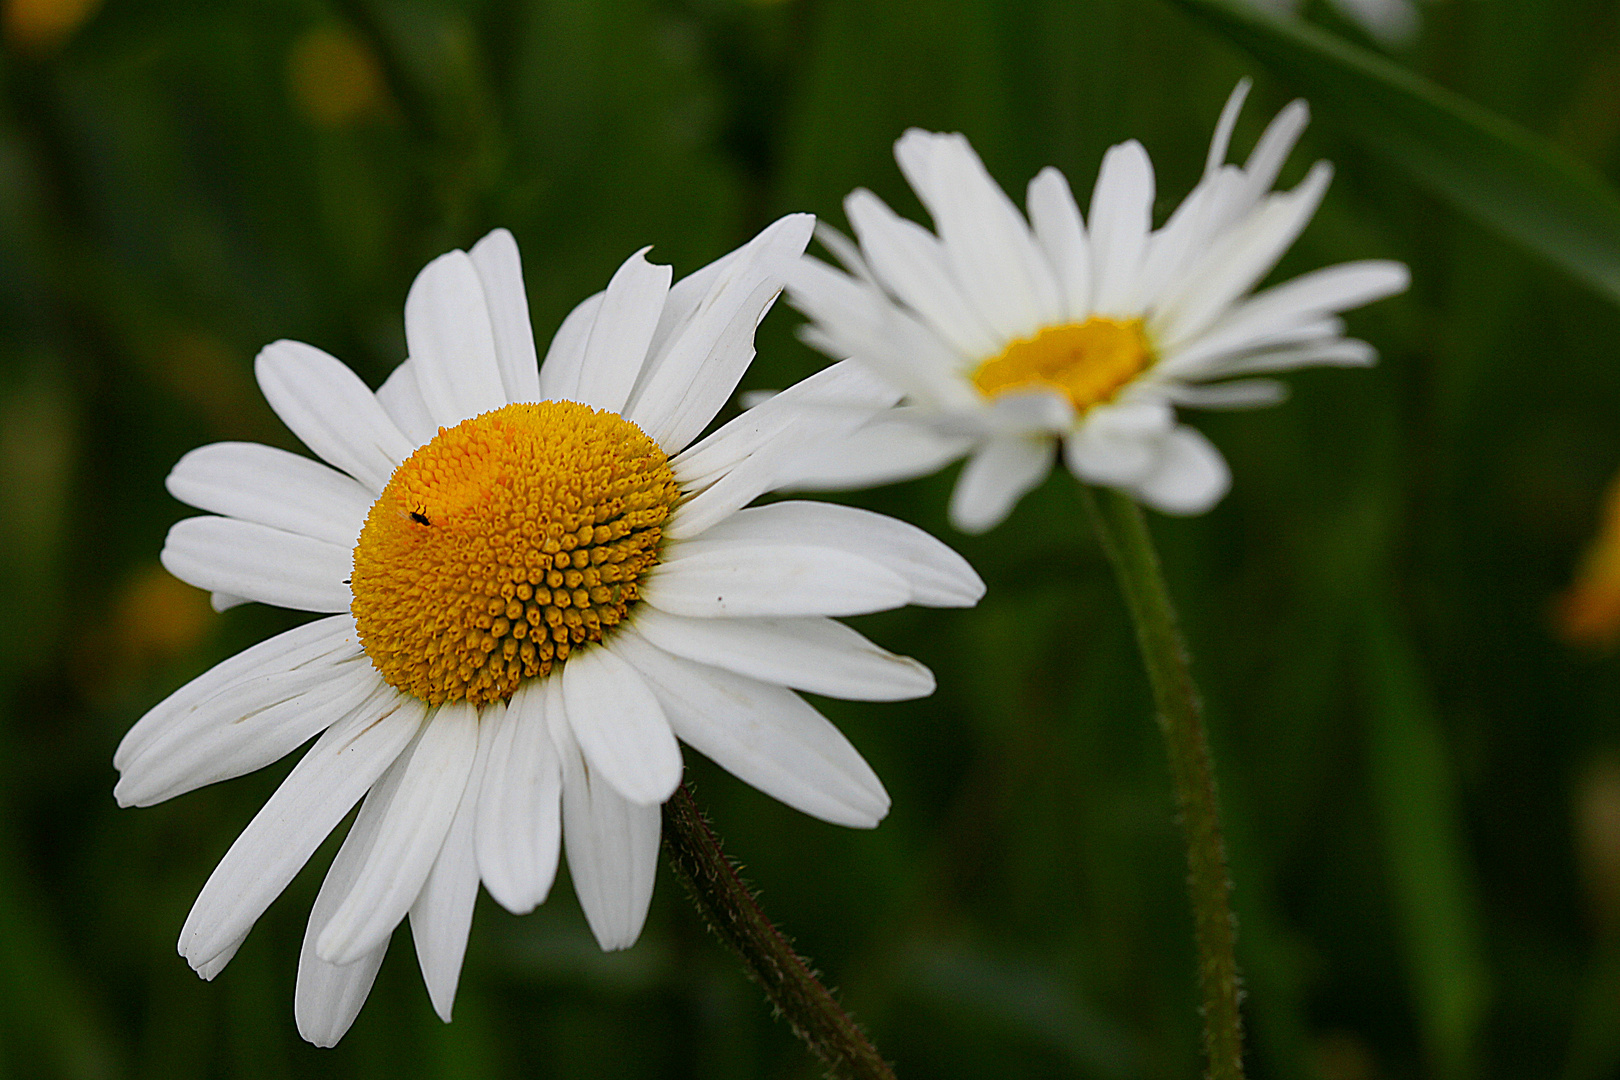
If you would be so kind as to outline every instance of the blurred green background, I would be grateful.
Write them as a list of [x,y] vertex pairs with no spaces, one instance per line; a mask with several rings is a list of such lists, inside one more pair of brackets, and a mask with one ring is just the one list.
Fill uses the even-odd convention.
[[[252,384],[254,352],[280,336],[319,344],[377,384],[403,355],[402,297],[421,264],[502,224],[518,236],[540,339],[643,243],[683,274],[730,249],[779,213],[807,208],[842,226],[841,196],[863,184],[918,217],[889,152],[906,125],[965,131],[1010,191],[1050,162],[1086,193],[1107,145],[1140,137],[1159,168],[1160,219],[1195,183],[1218,108],[1241,74],[1258,80],[1236,141],[1241,155],[1276,108],[1329,68],[1238,51],[1217,25],[1165,0],[554,0],[6,0],[0,85],[0,1077],[811,1077],[820,1073],[662,871],[646,933],[628,953],[598,953],[565,879],[535,915],[515,919],[481,896],[452,1026],[434,1018],[402,929],[363,1014],[337,1050],[300,1042],[290,1007],[298,943],[331,843],[268,913],[223,976],[201,983],[173,948],[191,899],[291,762],[142,811],[115,808],[111,753],[130,723],[189,676],[297,618],[253,606],[218,615],[156,563],[166,528],[189,512],[163,492],[166,470],[196,444],[242,438],[297,448]],[[1254,1077],[1292,1079],[1620,1077],[1620,670],[1612,656],[1561,642],[1552,612],[1603,516],[1604,491],[1620,462],[1620,316],[1611,300],[1553,267],[1574,261],[1553,225],[1499,221],[1535,203],[1513,193],[1480,210],[1482,160],[1427,136],[1401,144],[1372,96],[1347,83],[1325,101],[1284,182],[1324,155],[1340,167],[1326,204],[1276,277],[1347,258],[1398,257],[1413,267],[1412,291],[1349,319],[1385,356],[1377,370],[1302,372],[1282,408],[1196,418],[1233,463],[1234,491],[1203,519],[1154,519],[1210,713],[1237,893]],[[888,783],[895,810],[875,832],[844,831],[797,815],[687,752],[695,789],[766,902],[907,1077],[1191,1078],[1199,1072],[1190,926],[1167,773],[1123,608],[1067,474],[1056,474],[988,537],[963,538],[943,523],[951,474],[853,497],[948,537],[990,583],[976,611],[904,611],[857,620],[874,639],[933,666],[941,688],[925,702],[825,706]],[[1421,34],[1393,60],[1539,135],[1547,152],[1620,177],[1620,11],[1611,0],[1452,0],[1423,7]],[[780,387],[819,368],[785,305],[766,321],[747,387]],[[1336,39],[1382,49],[1326,4],[1302,13]]]

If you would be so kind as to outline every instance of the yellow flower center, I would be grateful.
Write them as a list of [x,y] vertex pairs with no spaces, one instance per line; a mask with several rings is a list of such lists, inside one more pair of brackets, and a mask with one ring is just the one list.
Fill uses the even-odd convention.
[[1031,338],[1014,341],[999,354],[981,363],[971,379],[984,396],[992,398],[1012,390],[1034,387],[1052,388],[1066,395],[1079,415],[1108,400],[1152,363],[1153,356],[1140,319],[1121,322],[1095,316],[1084,322],[1045,328]]
[[367,517],[354,553],[351,608],[366,652],[387,683],[432,704],[463,700],[479,705],[510,697],[524,679],[546,676],[575,650],[618,623],[637,599],[639,582],[658,560],[662,526],[681,493],[666,456],[652,439],[621,416],[569,401],[509,405],[442,430],[398,467]]

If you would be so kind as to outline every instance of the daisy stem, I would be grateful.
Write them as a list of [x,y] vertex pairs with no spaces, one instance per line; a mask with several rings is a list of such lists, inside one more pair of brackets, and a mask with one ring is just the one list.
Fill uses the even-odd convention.
[[663,842],[669,863],[710,928],[743,960],[746,970],[813,1053],[828,1066],[831,1075],[852,1080],[896,1080],[893,1072],[854,1020],[845,1011],[787,939],[765,915],[753,890],[743,881],[708,820],[695,803],[685,782],[663,806]]
[[1165,738],[1182,834],[1187,847],[1189,892],[1193,909],[1204,1026],[1203,1038],[1210,1080],[1240,1080],[1244,1075],[1239,979],[1235,955],[1235,921],[1231,906],[1231,885],[1220,824],[1214,772],[1198,694],[1191,674],[1189,657],[1142,509],[1130,497],[1110,489],[1087,489],[1085,498],[1101,542],[1115,570],[1135,627],[1140,649],[1154,695],[1159,726]]

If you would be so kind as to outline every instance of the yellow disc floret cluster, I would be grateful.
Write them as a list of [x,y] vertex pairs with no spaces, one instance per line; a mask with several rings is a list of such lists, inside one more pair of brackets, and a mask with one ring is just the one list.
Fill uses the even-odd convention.
[[680,493],[666,456],[652,439],[620,416],[569,401],[509,405],[443,430],[398,467],[369,514],[354,553],[352,609],[364,649],[386,682],[431,704],[468,700],[477,706],[509,697],[525,679],[545,676],[574,650],[597,640],[623,618],[638,596],[638,583],[657,561],[663,526]]
[[1000,354],[982,363],[973,374],[974,385],[988,398],[1013,390],[1038,387],[1058,390],[1067,396],[1079,414],[1110,400],[1152,362],[1152,353],[1141,320],[1118,321],[1094,316],[1086,321],[1046,328],[1032,338],[1014,341]]

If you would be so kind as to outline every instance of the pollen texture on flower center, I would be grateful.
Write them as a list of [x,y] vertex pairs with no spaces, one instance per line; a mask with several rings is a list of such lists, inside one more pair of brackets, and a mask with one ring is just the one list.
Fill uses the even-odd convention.
[[1140,320],[1118,321],[1094,316],[1085,322],[1045,328],[1032,338],[1013,341],[1004,351],[981,364],[973,375],[974,385],[988,398],[1013,390],[1040,387],[1055,389],[1067,395],[1078,414],[1109,400],[1152,362],[1152,353]]
[[508,698],[525,679],[544,676],[585,643],[600,641],[637,599],[639,582],[657,561],[663,525],[680,493],[666,456],[652,439],[620,416],[569,401],[509,405],[444,430],[400,465],[367,517],[354,553],[352,610],[366,652],[387,683],[432,704],[465,700],[477,705]]

